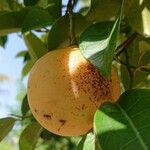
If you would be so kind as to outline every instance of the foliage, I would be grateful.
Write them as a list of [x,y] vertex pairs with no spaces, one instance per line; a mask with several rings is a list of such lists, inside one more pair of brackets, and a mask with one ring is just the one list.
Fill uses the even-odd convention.
[[[132,0],[126,0],[122,1],[118,0],[91,0],[85,1],[73,0],[72,6],[68,5],[64,5],[64,1],[58,0],[25,0],[19,3],[17,0],[0,0],[0,46],[4,47],[7,43],[7,36],[11,33],[20,32],[27,46],[27,50],[20,51],[17,55],[17,58],[22,57],[24,60],[24,66],[22,69],[22,78],[27,76],[35,62],[41,57],[49,51],[59,48],[69,46],[72,41],[79,46],[82,54],[88,60],[97,68],[102,72],[103,76],[109,78],[110,76],[112,63],[116,66],[120,75],[122,90],[122,94],[116,103],[105,103],[96,111],[93,123],[94,126],[93,131],[81,137],[74,138],[70,137],[66,138],[55,135],[42,128],[36,121],[32,115],[28,103],[27,96],[23,97],[21,108],[22,116],[14,115],[14,117],[0,118],[0,141],[6,136],[13,127],[16,122],[22,125],[24,129],[20,136],[19,145],[20,149],[38,149],[39,145],[43,145],[44,149],[75,149],[82,150],[100,149],[109,150],[126,149],[131,150],[135,149],[146,150],[150,149],[150,131],[149,127],[150,123],[149,115],[150,105],[150,24],[150,1]],[[77,147],[78,140],[79,142]]]

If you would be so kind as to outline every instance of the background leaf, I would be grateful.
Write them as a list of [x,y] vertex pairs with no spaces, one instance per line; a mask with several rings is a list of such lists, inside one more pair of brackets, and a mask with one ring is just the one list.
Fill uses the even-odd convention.
[[150,1],[131,0],[125,0],[124,7],[126,17],[128,22],[132,27],[135,30],[139,33],[147,37],[150,36],[150,27],[149,29],[150,23],[150,9],[147,7],[150,6]]
[[8,136],[6,135],[10,132],[14,125],[16,120],[15,119],[11,117],[6,117],[8,118],[4,118],[0,119],[0,141],[2,141],[5,136]]
[[77,150],[95,150],[93,149],[97,150],[101,150],[99,149],[101,148],[96,146],[96,142],[97,142],[94,134],[92,133],[88,133],[87,135],[83,136],[83,137],[80,141],[77,147]]
[[[49,33],[48,38],[48,49],[51,50],[55,49],[59,47],[65,47],[69,45],[69,21],[67,16],[63,16],[57,20],[53,25]],[[88,24],[83,16],[79,14],[74,14],[73,19],[74,17],[75,28],[74,26],[76,39],[78,39],[80,34],[81,34],[81,33],[88,25]]]
[[0,13],[0,35],[5,35],[14,32],[19,32],[22,28],[22,32],[25,32],[30,30],[35,29],[41,28],[52,24],[52,19],[50,15],[47,10],[45,10],[39,7],[28,7],[23,9],[22,9],[18,11],[9,12],[5,12],[5,11]]
[[31,9],[29,9],[28,13],[24,19],[24,21],[22,27],[22,31],[23,33],[29,31],[33,29],[37,29],[43,27],[45,27],[52,24],[53,23],[53,19],[52,18],[48,12],[48,11],[45,10],[39,7],[34,7]]
[[31,0],[33,1],[29,0],[22,0],[24,1],[24,5],[27,6],[32,6],[38,3],[39,0]]
[[26,33],[24,35],[24,39],[29,50],[29,53],[31,57],[33,62],[37,61],[37,60],[45,54],[46,54],[48,50],[47,49],[47,48],[43,42],[34,34],[31,32]]
[[21,107],[21,111],[23,116],[25,116],[30,109],[29,106],[27,97],[27,93],[23,99]]
[[7,42],[7,36],[1,36],[0,39],[0,46],[5,47],[5,46]]
[[35,122],[36,123],[33,123],[27,126],[23,131],[20,137],[19,142],[19,149],[22,150],[33,150],[36,144],[40,134],[42,130],[42,128],[39,124]]
[[111,150],[113,147],[113,150],[124,149],[133,149],[148,150],[150,147],[150,140],[149,142],[150,134],[150,120],[149,116],[150,112],[150,90],[135,89],[133,90],[129,90],[122,94],[119,100],[116,104],[110,103],[104,103],[99,109],[96,113],[94,119],[94,129],[97,135],[102,148],[103,149],[107,150]]
[[91,0],[91,4],[90,9],[86,17],[88,19],[86,20],[93,21],[102,21],[111,20],[109,19],[113,17],[116,16],[121,4],[121,1],[119,0]]
[[32,60],[28,60],[25,64],[22,70],[22,77],[24,77],[29,73],[32,68],[34,63],[33,62]]

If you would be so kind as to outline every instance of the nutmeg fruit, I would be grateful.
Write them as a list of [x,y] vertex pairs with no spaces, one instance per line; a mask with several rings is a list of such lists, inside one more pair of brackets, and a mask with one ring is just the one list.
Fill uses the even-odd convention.
[[48,53],[38,60],[33,67],[30,74],[28,84],[28,99],[29,105],[34,116],[39,123],[45,128],[51,132],[59,135],[66,136],[77,136],[82,135],[89,131],[93,125],[93,116],[97,109],[104,101],[109,100],[115,102],[118,98],[120,94],[120,82],[117,73],[113,67],[112,70],[112,76],[111,80],[104,78],[98,70],[87,60],[83,57],[78,47],[67,47],[67,48],[55,50]]

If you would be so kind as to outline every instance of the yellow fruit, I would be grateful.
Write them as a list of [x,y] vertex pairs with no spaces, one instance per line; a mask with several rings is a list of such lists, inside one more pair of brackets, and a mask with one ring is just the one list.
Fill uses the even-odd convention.
[[48,53],[36,62],[31,72],[29,77],[28,88],[28,99],[31,110],[34,116],[41,125],[49,131],[59,135],[66,136],[78,136],[84,134],[89,131],[92,127],[93,117],[97,109],[104,100],[116,101],[120,94],[120,89],[118,76],[115,70],[112,68],[112,81],[104,79],[95,68],[95,67],[88,62],[81,54],[79,48],[72,47],[68,47],[68,48],[56,50]]

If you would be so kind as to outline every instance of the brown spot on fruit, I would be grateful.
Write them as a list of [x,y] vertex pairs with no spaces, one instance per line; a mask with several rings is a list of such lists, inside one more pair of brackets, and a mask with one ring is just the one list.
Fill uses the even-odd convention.
[[37,113],[37,109],[34,109],[34,112]]
[[58,129],[59,132],[61,128],[65,125],[66,121],[67,120],[60,120],[58,121],[62,124],[61,125]]
[[82,110],[86,109],[85,108],[85,104],[82,105]]
[[47,114],[43,114],[43,117],[48,118],[46,119],[51,119],[51,115]]
[[60,123],[65,124],[66,122],[66,120],[59,120]]

